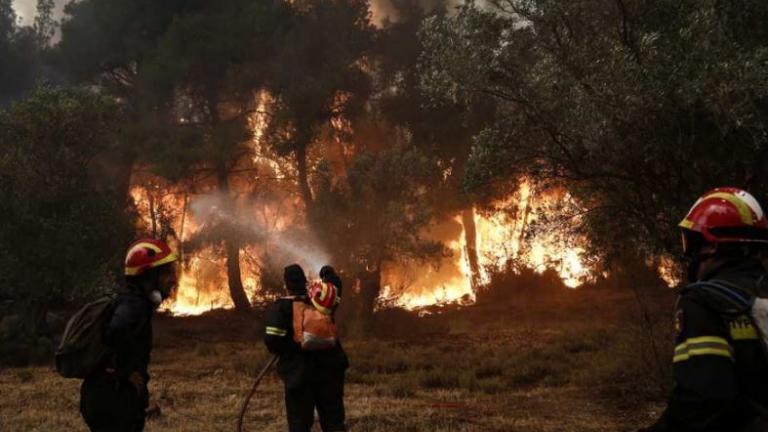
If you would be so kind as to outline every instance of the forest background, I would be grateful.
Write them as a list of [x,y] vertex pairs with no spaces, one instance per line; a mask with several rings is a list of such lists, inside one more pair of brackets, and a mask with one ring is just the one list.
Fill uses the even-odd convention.
[[[655,270],[663,264],[678,282],[682,281],[677,223],[700,193],[721,184],[746,188],[764,203],[768,193],[768,56],[767,3],[754,0],[583,0],[390,1],[338,0],[252,1],[150,0],[80,0],[58,12],[53,0],[38,0],[35,17],[20,21],[10,0],[0,2],[0,361],[15,365],[49,360],[63,317],[75,307],[112,289],[119,277],[125,246],[141,234],[165,238],[187,254],[213,249],[222,258],[227,296],[238,313],[255,313],[280,292],[280,271],[293,252],[273,245],[310,245],[323,252],[309,261],[326,260],[343,270],[350,297],[350,336],[392,331],[391,322],[404,319],[381,299],[387,265],[436,266],[449,253],[444,243],[424,234],[440,220],[460,217],[469,252],[473,251],[474,212],[519,211],[520,200],[509,200],[524,185],[535,193],[557,191],[568,199],[524,230],[521,239],[545,230],[577,243],[585,260],[595,264],[581,300],[628,293],[650,353],[644,367],[658,377],[654,394],[662,394],[668,373],[661,364],[666,330],[654,330],[659,318],[668,316],[672,295]],[[514,304],[516,299],[574,296],[552,272],[539,274],[513,258],[489,270],[469,254],[473,298],[453,305]],[[204,195],[205,224],[187,237],[173,223],[177,209],[164,207],[158,190],[184,201]],[[268,213],[258,225],[253,214],[278,202],[284,214]],[[257,288],[249,287],[243,269],[258,268]],[[138,185],[151,208],[148,219],[136,199]],[[275,238],[266,223],[279,220],[281,235]],[[436,328],[403,310],[419,327]]]

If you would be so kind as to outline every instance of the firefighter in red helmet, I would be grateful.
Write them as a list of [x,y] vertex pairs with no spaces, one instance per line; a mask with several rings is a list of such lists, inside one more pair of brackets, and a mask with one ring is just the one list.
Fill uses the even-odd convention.
[[101,368],[84,380],[81,389],[81,414],[91,431],[138,432],[143,430],[149,397],[147,388],[149,359],[152,346],[152,315],[163,300],[169,297],[177,283],[175,264],[178,257],[165,242],[154,239],[141,239],[129,246],[124,265],[125,283],[119,286],[111,308],[111,315],[106,320],[103,336],[105,342],[115,355]]
[[708,192],[698,199],[680,225],[684,252],[689,261],[689,285],[683,289],[678,300],[675,319],[676,343],[673,360],[675,385],[664,413],[655,425],[645,431],[766,431],[765,416],[768,411],[768,361],[759,329],[750,312],[755,300],[768,295],[764,268],[761,259],[768,244],[768,223],[760,205],[752,195],[738,188],[719,188]]
[[347,356],[335,334],[331,338],[317,339],[322,344],[306,343],[303,339],[313,332],[313,328],[306,326],[308,317],[322,315],[329,317],[332,323],[334,312],[340,301],[341,293],[341,280],[331,266],[324,266],[319,273],[323,282],[316,282],[307,287],[308,282],[302,268],[296,263],[285,268],[284,280],[289,296],[276,300],[266,313],[264,342],[270,352],[278,356],[277,371],[284,384],[286,413],[289,432],[311,432],[314,421],[314,412],[317,411],[322,432],[342,432],[346,430],[344,400],[344,374],[349,365]]

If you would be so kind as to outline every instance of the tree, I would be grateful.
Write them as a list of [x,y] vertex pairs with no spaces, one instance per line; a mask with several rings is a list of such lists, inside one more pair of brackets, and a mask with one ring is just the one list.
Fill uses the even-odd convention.
[[31,321],[28,326],[38,334],[45,331],[46,311],[53,305],[90,297],[95,293],[112,291],[111,265],[122,257],[129,225],[127,218],[106,185],[109,178],[98,177],[100,157],[114,144],[114,134],[118,118],[115,104],[108,98],[82,90],[61,90],[39,89],[27,99],[11,106],[0,114],[0,210],[4,218],[0,228],[0,241],[4,246],[0,252],[0,297],[12,299],[17,306],[14,310]]
[[444,180],[436,187],[430,189],[437,216],[454,217],[456,213],[461,214],[473,289],[477,289],[480,282],[480,265],[477,251],[474,206],[481,204],[475,196],[464,193],[462,182],[465,176],[473,138],[493,116],[493,104],[487,100],[471,99],[433,102],[420,86],[420,72],[417,61],[425,53],[418,32],[430,13],[443,17],[446,13],[446,4],[437,4],[432,11],[424,10],[418,2],[402,0],[393,4],[398,17],[397,21],[385,23],[376,40],[375,56],[377,69],[376,105],[388,123],[408,131],[409,142],[431,156],[444,173]]
[[238,310],[248,310],[250,305],[242,284],[240,266],[240,251],[250,238],[242,236],[249,231],[238,224],[237,208],[233,196],[233,172],[253,173],[246,157],[253,153],[250,140],[251,132],[248,121],[256,108],[256,93],[267,85],[271,76],[268,66],[282,42],[279,38],[290,16],[288,7],[282,1],[256,2],[232,0],[224,3],[198,5],[177,16],[159,42],[158,49],[146,66],[144,91],[155,95],[158,105],[172,107],[172,127],[194,131],[199,137],[196,149],[185,146],[174,147],[172,142],[166,143],[166,150],[161,157],[167,159],[170,154],[186,155],[194,154],[197,158],[188,158],[186,166],[177,166],[181,175],[191,176],[203,170],[211,173],[216,180],[216,186],[222,199],[222,212],[229,217],[215,221],[195,242],[198,246],[213,243],[223,245],[227,263],[228,284],[233,303]]
[[191,1],[185,0],[170,0],[159,2],[148,0],[84,0],[67,3],[61,26],[62,37],[53,54],[54,62],[72,83],[98,86],[104,93],[114,96],[121,104],[126,127],[122,129],[121,145],[115,148],[109,162],[115,179],[113,186],[123,202],[128,202],[131,175],[136,164],[147,163],[147,157],[158,152],[158,144],[164,141],[187,142],[189,137],[168,126],[173,124],[170,107],[159,105],[153,95],[143,90],[149,60],[157,50],[158,41],[167,30],[175,15],[184,9]]
[[321,164],[318,174],[317,208],[315,216],[319,226],[323,227],[319,234],[326,244],[332,245],[338,261],[353,273],[361,275],[362,320],[368,325],[381,290],[381,271],[383,265],[401,262],[423,261],[427,262],[445,255],[447,251],[441,243],[422,239],[423,231],[432,221],[432,207],[429,203],[427,189],[438,181],[439,173],[432,161],[417,149],[396,147],[377,153],[363,153],[356,156],[343,182],[332,185],[331,175],[325,164]]
[[422,85],[437,100],[461,100],[480,96],[494,99],[500,106],[492,124],[476,136],[466,184],[470,189],[498,191],[498,186],[521,175],[530,175],[566,186],[585,207],[584,226],[600,253],[611,255],[630,249],[652,254],[678,251],[675,225],[696,197],[709,188],[724,185],[740,185],[760,195],[768,191],[768,181],[760,174],[768,162],[768,144],[766,140],[766,94],[763,84],[767,77],[764,31],[760,27],[744,28],[738,24],[768,12],[763,3],[751,2],[743,10],[734,2],[615,1],[579,2],[492,0],[492,10],[484,10],[471,3],[463,7],[455,17],[434,17],[423,29]]
[[352,0],[295,1],[297,13],[276,61],[274,79],[270,87],[276,102],[269,133],[273,147],[282,155],[293,155],[296,165],[298,187],[309,214],[314,200],[310,183],[309,149],[322,135],[323,129],[334,131],[332,122],[352,117],[361,112],[369,92],[369,80],[366,70],[365,56],[372,41],[373,29],[368,19],[368,2]]

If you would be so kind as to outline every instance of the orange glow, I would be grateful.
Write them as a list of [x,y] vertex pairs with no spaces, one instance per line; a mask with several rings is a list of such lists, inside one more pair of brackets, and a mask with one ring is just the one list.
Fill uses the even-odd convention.
[[657,268],[659,276],[669,287],[675,287],[681,284],[682,280],[679,267],[673,258],[667,255],[663,255],[658,259]]
[[[171,246],[180,252],[181,261],[179,283],[173,297],[161,306],[161,310],[166,310],[176,315],[196,315],[213,309],[233,307],[227,284],[227,276],[225,255],[218,247],[206,246],[194,251],[185,250],[184,244],[201,230],[203,221],[197,219],[192,207],[197,200],[216,190],[215,184],[197,185],[200,190],[198,194],[183,193],[184,185],[169,185],[152,175],[136,175],[132,180],[131,194],[139,216],[138,230],[157,237],[169,237],[177,242]],[[266,111],[270,102],[269,95],[263,92],[257,95],[255,113],[250,117],[253,133],[253,145],[256,150],[262,150],[262,140],[267,126]],[[258,262],[245,260],[241,251],[240,262],[243,286],[249,299],[254,298],[258,289]],[[253,219],[260,222],[268,219],[271,229],[281,229],[288,223],[277,208],[265,204],[262,208],[254,208]],[[266,152],[255,151],[252,163],[262,172],[267,172],[272,176],[280,174],[271,169],[279,169],[279,164],[261,155]]]
[[[197,315],[215,309],[230,309],[234,307],[227,288],[226,265],[221,253],[209,247],[194,254],[183,267],[178,286],[173,298],[161,306],[161,310],[167,310],[176,316]],[[258,269],[249,267],[241,258],[241,266],[245,265],[243,273],[243,285],[249,299],[253,299],[258,289],[258,281],[253,275],[253,271]]]
[[[442,260],[439,266],[414,264],[409,266],[393,266],[385,267],[382,278],[387,283],[383,286],[381,297],[385,299],[392,298],[396,305],[410,309],[438,304],[455,303],[474,303],[475,297],[471,284],[471,273],[463,231],[463,227],[457,240],[447,241],[446,245],[452,253],[451,257]],[[461,224],[461,217],[452,218],[454,223]],[[393,285],[399,288],[394,290]]]
[[[576,239],[548,226],[532,229],[543,215],[550,216],[559,203],[571,200],[563,190],[535,193],[529,181],[524,181],[516,193],[495,205],[492,211],[473,211],[479,272],[476,279],[479,289],[490,282],[489,270],[500,270],[526,267],[540,273],[550,269],[556,271],[566,286],[574,288],[591,279],[594,269],[584,260],[586,240]],[[190,197],[169,186],[163,186],[155,179],[144,179],[145,186],[135,186],[130,190],[140,216],[141,230],[148,232],[159,229],[159,220],[163,219],[177,237],[183,260],[178,288],[174,298],[164,308],[176,315],[195,315],[212,309],[233,307],[228,288],[224,253],[219,247],[207,246],[193,252],[183,250],[182,244],[202,228],[191,208],[201,199],[216,199],[210,195]],[[383,301],[410,309],[432,305],[453,303],[466,304],[474,302],[475,296],[472,285],[472,273],[462,217],[457,215],[423,233],[426,238],[442,241],[451,253],[437,263],[386,264],[382,271],[383,290],[380,297]],[[279,233],[302,223],[297,217],[295,197],[287,193],[284,199],[247,207],[249,218],[272,234]],[[261,290],[259,252],[258,246],[246,246],[241,254],[240,262],[244,287],[249,298],[258,298]],[[260,164],[274,164],[274,170],[280,169],[278,161],[256,158]],[[664,260],[659,268],[663,278],[666,265]],[[259,135],[255,134],[254,145],[258,144]]]
[[[268,146],[269,112],[275,103],[267,91],[255,95],[253,105],[255,109],[248,119],[253,135],[247,144],[253,153],[237,168],[242,174],[230,177],[230,192],[237,208],[234,214],[222,215],[216,184],[170,185],[153,176],[136,174],[131,193],[140,217],[140,230],[159,237],[176,238],[183,262],[177,290],[173,299],[164,308],[177,315],[195,315],[212,309],[233,307],[228,287],[225,253],[218,245],[193,246],[195,250],[185,250],[187,242],[198,234],[212,214],[258,231],[261,240],[243,247],[240,256],[241,277],[247,296],[253,300],[262,295],[260,252],[280,247],[294,251],[306,247],[281,237],[281,233],[304,225],[303,202],[295,192],[296,169],[292,161],[275,155]],[[476,291],[491,282],[490,276],[493,272],[526,268],[542,273],[548,270],[556,271],[566,286],[574,288],[592,279],[594,270],[585,259],[588,243],[586,239],[569,234],[570,224],[578,224],[578,218],[557,221],[569,204],[575,207],[569,194],[562,190],[538,190],[530,180],[523,180],[515,193],[493,205],[491,209],[471,210],[475,228],[477,274],[473,275],[462,215],[457,214],[431,227],[423,233],[425,238],[442,242],[451,253],[435,262],[385,263],[382,269],[382,301],[411,309],[438,304],[467,304],[475,301]],[[310,154],[310,162],[320,158],[333,163],[333,172],[343,173],[353,150],[345,140],[354,133],[350,122],[339,115],[334,118],[318,146],[319,155]],[[335,105],[343,105],[348,96],[340,92],[335,99]],[[312,267],[317,266],[323,253],[302,251],[314,255]],[[207,215],[196,215],[195,207],[208,208]],[[441,167],[445,177],[450,174],[450,167]]]
[[[524,180],[515,194],[496,204],[491,212],[474,212],[476,235],[475,239],[480,270],[478,281],[481,289],[491,281],[487,270],[504,270],[511,261],[540,273],[550,269],[556,271],[567,287],[575,288],[592,279],[595,271],[585,260],[587,239],[570,236],[562,225],[541,227],[535,231],[530,230],[545,215],[552,217],[557,215],[547,214],[560,208],[572,199],[565,191],[548,191],[534,196],[530,182]],[[444,260],[439,266],[403,265],[385,269],[383,277],[385,285],[381,297],[409,309],[413,309],[436,304],[473,302],[476,296],[472,289],[472,278],[464,229],[460,215],[449,221],[462,226],[457,236],[443,241],[452,252],[452,256]],[[569,223],[576,224],[579,219],[570,217]],[[419,277],[407,277],[417,273]]]

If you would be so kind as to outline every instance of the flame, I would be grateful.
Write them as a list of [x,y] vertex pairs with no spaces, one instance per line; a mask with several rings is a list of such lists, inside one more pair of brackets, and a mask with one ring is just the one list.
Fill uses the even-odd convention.
[[[432,265],[416,262],[386,264],[382,271],[383,286],[381,300],[410,309],[449,303],[467,304],[475,301],[476,290],[490,283],[492,271],[526,267],[541,273],[547,270],[555,270],[566,286],[574,288],[591,279],[594,270],[585,257],[588,243],[583,237],[563,235],[562,225],[539,227],[543,223],[569,208],[562,203],[574,204],[569,194],[562,190],[537,190],[529,179],[524,179],[515,193],[493,205],[491,210],[471,209],[474,225],[477,274],[473,274],[462,214],[453,215],[424,233],[425,237],[442,242],[451,253]],[[243,247],[239,256],[243,286],[250,300],[263,297],[260,252],[281,247],[288,255],[308,257],[313,266],[326,259],[320,252],[308,252],[304,246],[279,234],[303,224],[302,203],[295,193],[295,167],[269,150],[266,133],[269,126],[269,112],[274,101],[267,91],[255,95],[249,122],[253,133],[249,145],[252,152],[246,163],[241,172],[252,172],[232,179],[231,187],[240,215],[222,215],[238,223],[245,219],[256,229],[274,239]],[[173,299],[164,308],[176,315],[195,315],[212,309],[233,307],[228,287],[225,255],[219,246],[209,246],[193,251],[184,251],[185,242],[200,230],[204,220],[197,220],[191,208],[206,200],[213,202],[208,207],[215,210],[216,184],[190,185],[169,185],[157,177],[138,173],[132,180],[131,194],[140,217],[139,230],[160,237],[175,237],[183,262],[178,286]],[[333,162],[335,172],[342,172],[355,149],[345,141],[353,132],[351,122],[340,115],[334,118],[323,140],[322,157]],[[349,96],[341,92],[335,99],[335,105],[342,106]],[[252,197],[257,192],[266,193],[267,199],[247,201],[246,196]],[[450,175],[450,167],[442,167],[444,176]],[[187,192],[196,189],[199,193],[195,196]],[[570,223],[576,224],[579,218],[573,218]],[[238,194],[238,189],[248,192]]]
[[[443,241],[451,253],[436,264],[426,266],[418,262],[386,265],[382,271],[383,289],[380,299],[409,309],[415,309],[430,305],[451,303],[466,304],[474,302],[476,289],[489,284],[491,271],[528,267],[540,273],[550,269],[556,271],[566,286],[574,288],[591,279],[594,270],[586,260],[586,240],[566,235],[553,228],[530,230],[545,215],[560,204],[572,200],[565,191],[535,192],[529,181],[523,181],[516,193],[495,205],[492,211],[472,211],[476,235],[474,239],[479,267],[474,287],[465,227],[461,215],[455,215],[425,233],[425,237]],[[209,246],[193,252],[184,252],[183,242],[200,230],[201,223],[189,209],[202,200],[215,200],[215,195],[191,197],[176,187],[165,185],[156,178],[145,178],[130,190],[140,216],[141,230],[157,234],[161,219],[177,237],[178,248],[182,249],[183,261],[179,282],[174,298],[163,308],[176,315],[195,315],[212,309],[233,307],[228,288],[225,258],[219,247]],[[279,233],[299,223],[295,218],[296,198],[288,194],[280,200],[271,201],[258,208],[248,207],[249,219],[271,233]],[[244,287],[249,298],[256,299],[261,295],[261,270],[257,245],[249,245],[241,251],[240,261]],[[274,170],[280,169],[278,161],[263,159],[256,155],[254,162],[274,164]],[[666,268],[672,268],[663,260],[658,268],[664,278]],[[291,241],[280,240],[286,250]],[[255,146],[261,137],[255,133]],[[267,104],[267,98],[260,98],[263,104]]]
[[669,255],[662,255],[658,257],[657,270],[660,278],[670,287],[674,287],[679,286],[682,282],[682,276],[680,273],[680,268],[677,262]]
[[249,125],[252,132],[251,144],[253,153],[252,158],[252,162],[260,171],[265,172],[273,176],[287,177],[293,174],[290,168],[290,164],[281,164],[279,160],[269,151],[266,141],[266,131],[269,125],[269,110],[271,105],[274,101],[271,95],[266,91],[259,91],[255,98],[255,104],[256,108],[249,118]]
[[[562,224],[558,222],[556,227],[546,226],[532,233],[529,228],[554,209],[567,210],[574,205],[568,192],[557,190],[546,191],[534,195],[530,181],[524,180],[515,194],[496,204],[492,212],[479,212],[473,209],[479,270],[476,281],[481,287],[490,283],[490,270],[505,270],[511,261],[540,273],[549,270],[556,271],[566,286],[575,288],[593,279],[595,270],[587,261],[586,239],[563,231]],[[445,242],[453,255],[436,266],[403,265],[387,269],[383,277],[385,283],[381,297],[385,300],[410,310],[436,304],[473,302],[476,296],[471,284],[473,277],[469,260],[466,233],[461,217],[457,214],[449,223],[461,224],[461,229],[457,236]],[[402,275],[413,273],[413,266],[420,276],[410,280]],[[570,218],[570,224],[575,227],[579,218]]]
[[[470,303],[475,301],[475,294],[471,283],[472,275],[467,254],[467,247],[464,238],[464,228],[462,224],[460,238],[448,242],[446,246],[452,251],[452,257],[447,258],[438,266],[423,266],[418,264],[406,267],[400,266],[385,269],[383,278],[389,282],[383,287],[381,297],[385,299],[392,299],[394,304],[409,309],[413,309],[437,304],[456,303]],[[457,216],[452,219],[454,223],[461,224],[461,217]],[[393,283],[399,285],[399,289],[393,289]]]
[[[173,297],[160,308],[178,316],[197,315],[215,309],[230,309],[234,307],[227,288],[226,265],[221,253],[212,247],[208,247],[193,255],[183,266],[179,283]],[[253,272],[259,269],[249,267],[247,263],[243,261],[241,252],[241,265],[245,270],[242,275],[254,275],[243,278],[243,285],[247,296],[251,299],[256,298],[259,287],[258,281]]]
[[[476,217],[475,221],[478,233],[478,248],[481,254],[481,263],[483,268],[502,269],[509,261],[517,261],[522,265],[541,273],[547,270],[555,270],[567,287],[576,288],[592,278],[593,270],[585,262],[587,239],[573,236],[558,221],[554,226],[550,224],[532,233],[528,229],[554,208],[559,209],[573,200],[567,192],[557,190],[545,191],[533,197],[531,182],[524,179],[517,193],[498,205],[502,210],[487,216]],[[575,227],[578,222],[578,218],[570,218],[571,227]],[[516,208],[515,212],[503,211],[511,208]],[[488,276],[483,274],[484,282],[488,281]]]

